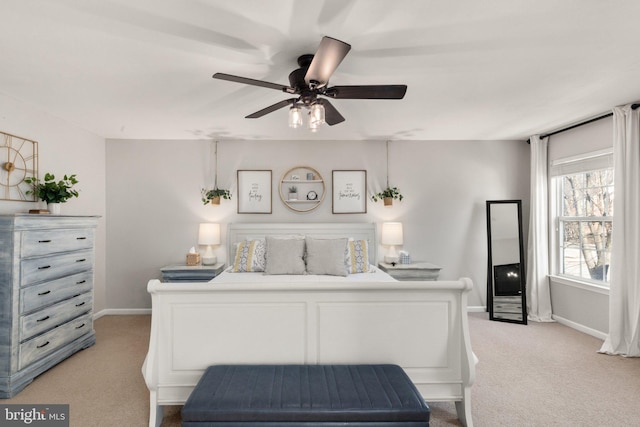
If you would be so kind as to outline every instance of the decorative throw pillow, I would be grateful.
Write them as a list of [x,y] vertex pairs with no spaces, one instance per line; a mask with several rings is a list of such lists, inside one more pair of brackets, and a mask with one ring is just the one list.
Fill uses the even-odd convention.
[[305,274],[305,264],[304,260],[305,240],[298,238],[278,238],[266,236],[266,265],[265,272],[268,274]]
[[308,274],[326,275],[343,276],[347,276],[347,270],[345,264],[345,253],[347,249],[347,238],[331,239],[318,239],[306,237],[306,269]]
[[369,257],[368,240],[349,240],[347,244],[346,258],[345,261],[347,272],[351,274],[369,272]]
[[246,240],[238,243],[237,247],[232,272],[262,272],[265,270],[266,258],[265,242],[262,240]]

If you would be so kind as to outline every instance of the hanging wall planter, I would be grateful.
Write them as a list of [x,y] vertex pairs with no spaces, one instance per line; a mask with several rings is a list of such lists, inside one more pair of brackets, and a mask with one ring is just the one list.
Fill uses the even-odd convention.
[[219,189],[217,186],[217,140],[215,143],[214,155],[215,157],[215,168],[214,189],[201,189],[201,199],[204,205],[210,204],[214,206],[220,205],[220,199],[231,199],[231,194],[230,190],[224,189]]
[[371,196],[371,200],[374,202],[381,200],[383,200],[384,206],[393,206],[393,200],[403,201],[403,196],[397,187],[391,187],[389,184],[389,141],[386,142],[386,149],[387,171],[386,177],[387,187],[382,191]]
[[202,196],[202,201],[205,205],[210,203],[213,205],[219,205],[221,198],[226,199],[231,199],[231,194],[229,190],[215,188],[211,190],[203,189],[201,190]]
[[387,187],[384,191],[374,194],[371,198],[374,203],[380,200],[383,200],[385,206],[390,206],[393,204],[393,200],[397,200],[401,201],[403,199],[403,195],[399,191],[398,187]]

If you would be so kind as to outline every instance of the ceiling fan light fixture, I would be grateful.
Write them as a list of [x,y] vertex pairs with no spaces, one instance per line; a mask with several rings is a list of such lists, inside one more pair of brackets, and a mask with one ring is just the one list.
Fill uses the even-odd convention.
[[312,105],[311,105],[309,113],[309,119],[308,126],[309,124],[309,129],[313,132],[317,131],[320,126],[325,123],[325,110],[323,105],[317,103]]
[[349,44],[330,37],[324,36],[315,54],[304,54],[298,57],[299,68],[289,74],[289,80],[290,86],[244,77],[221,73],[215,73],[212,78],[238,83],[272,89],[299,96],[278,102],[246,116],[247,119],[256,119],[285,107],[290,107],[289,116],[289,127],[294,128],[302,127],[302,109],[309,109],[308,120],[308,128],[313,132],[317,131],[322,124],[333,126],[346,120],[328,100],[317,96],[324,96],[334,99],[403,99],[407,89],[407,85],[353,85],[328,87],[329,80],[351,48]]
[[295,106],[290,107],[289,114],[289,126],[292,128],[298,128],[302,126],[303,122],[301,108],[297,106],[293,105]]

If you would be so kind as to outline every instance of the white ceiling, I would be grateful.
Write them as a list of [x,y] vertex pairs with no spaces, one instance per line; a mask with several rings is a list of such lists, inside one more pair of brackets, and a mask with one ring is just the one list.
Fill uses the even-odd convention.
[[[449,140],[522,139],[609,111],[613,106],[640,101],[640,47],[638,27],[640,0],[356,0],[1,0],[0,5],[0,93],[35,106],[51,114],[107,138],[174,139],[212,138],[216,139]],[[349,43],[353,47],[330,81],[330,85],[375,84],[408,84],[404,100],[337,100],[331,101],[347,121],[334,126],[324,126],[318,133],[288,128],[286,107],[259,119],[243,119],[247,115],[291,96],[280,91],[211,79],[212,74],[220,72],[285,84],[299,54],[314,53],[324,34]]]

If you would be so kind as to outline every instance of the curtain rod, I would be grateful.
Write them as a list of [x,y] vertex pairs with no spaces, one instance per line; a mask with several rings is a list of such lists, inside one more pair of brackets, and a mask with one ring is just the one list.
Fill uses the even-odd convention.
[[[610,112],[600,116],[589,119],[583,122],[580,122],[570,126],[547,133],[539,135],[541,139],[547,137],[555,135],[575,128],[612,116],[614,112]],[[640,104],[637,103],[630,106],[634,110],[640,107]],[[530,139],[527,139],[526,143],[530,144]]]

